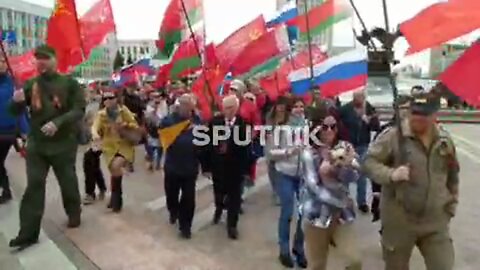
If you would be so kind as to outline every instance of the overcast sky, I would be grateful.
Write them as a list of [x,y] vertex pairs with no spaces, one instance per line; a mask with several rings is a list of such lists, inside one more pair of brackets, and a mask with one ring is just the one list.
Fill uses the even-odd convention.
[[[220,41],[233,31],[260,14],[264,14],[268,17],[273,16],[275,9],[275,0],[204,0],[205,5],[207,32],[209,39],[216,41]],[[117,25],[119,38],[122,39],[152,39],[156,37],[158,32],[162,16],[169,0],[111,0]],[[388,0],[392,26],[396,25],[402,21],[411,17],[417,12],[436,0]],[[381,0],[355,0],[365,21],[368,26],[377,25],[383,25],[383,15],[381,7]],[[336,39],[341,43],[352,40],[351,33],[351,26],[346,23],[347,29],[338,29],[338,34]],[[77,0],[78,9],[80,14],[84,13],[96,0]],[[27,0],[27,1],[38,4],[51,7],[53,6],[54,0]]]
[[[207,39],[220,42],[231,33],[260,14],[264,14],[266,19],[274,17],[276,6],[276,0],[204,0],[206,17]],[[164,11],[170,0],[111,0],[117,27],[119,39],[156,39]],[[432,4],[444,0],[387,0],[391,27],[395,27],[400,23],[412,17],[424,8]],[[382,6],[382,0],[354,0],[368,28],[375,26],[384,26]],[[334,45],[353,46],[352,24],[356,25],[357,31],[361,30],[357,20],[337,24],[334,29]],[[425,67],[429,61],[426,53],[411,56],[406,62],[413,62]],[[97,0],[76,0],[81,15]],[[397,55],[402,56],[408,47],[407,43],[403,40],[396,44]],[[37,4],[52,7],[55,0],[24,0]]]

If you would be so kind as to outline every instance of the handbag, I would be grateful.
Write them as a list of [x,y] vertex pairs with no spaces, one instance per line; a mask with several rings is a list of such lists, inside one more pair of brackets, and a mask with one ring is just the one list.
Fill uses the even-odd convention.
[[118,131],[120,137],[128,142],[133,145],[139,145],[143,138],[143,132],[140,128],[120,127]]

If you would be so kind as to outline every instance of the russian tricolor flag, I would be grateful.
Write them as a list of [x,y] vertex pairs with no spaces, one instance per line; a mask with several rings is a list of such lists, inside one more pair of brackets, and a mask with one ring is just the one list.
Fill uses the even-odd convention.
[[290,1],[282,7],[279,11],[280,14],[276,13],[279,14],[274,18],[266,23],[268,28],[269,27],[274,27],[279,24],[285,23],[290,20],[298,16],[299,14],[295,1]]
[[368,56],[366,50],[352,50],[330,58],[314,66],[313,70],[314,74],[313,83],[311,79],[310,68],[306,67],[289,73],[289,78],[292,88],[292,93],[296,95],[305,95],[314,85],[320,87],[321,96],[328,97],[336,96],[342,93],[357,89],[366,85],[368,77]]
[[[277,12],[277,16],[271,20],[266,23],[267,27],[272,28],[285,23],[295,18],[299,15],[298,9],[295,1],[288,1],[279,11],[279,15]],[[293,45],[298,38],[298,28],[295,26],[287,26],[287,31],[289,38],[290,44]]]

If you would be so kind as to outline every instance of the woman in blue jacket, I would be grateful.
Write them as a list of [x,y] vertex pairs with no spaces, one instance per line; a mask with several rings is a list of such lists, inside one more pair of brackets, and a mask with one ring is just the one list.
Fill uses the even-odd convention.
[[16,143],[16,138],[20,135],[26,135],[28,131],[28,124],[26,115],[22,115],[21,117],[15,117],[10,114],[8,110],[8,106],[13,95],[14,89],[14,83],[8,72],[6,61],[4,57],[0,55],[0,187],[2,190],[0,197],[0,204],[4,204],[12,199],[11,188],[10,190],[9,180],[5,166],[5,161],[10,149]]

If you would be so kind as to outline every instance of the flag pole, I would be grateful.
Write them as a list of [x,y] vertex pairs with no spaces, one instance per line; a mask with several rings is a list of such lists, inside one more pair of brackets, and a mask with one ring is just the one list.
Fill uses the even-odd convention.
[[[354,11],[362,27],[363,31],[365,31],[367,34],[368,32],[368,30],[365,23],[358,10],[353,0],[349,0],[350,4]],[[377,50],[376,46],[374,42],[370,37],[369,40],[370,44],[375,52]]]
[[[202,59],[202,55],[192,27],[192,25],[188,16],[188,15],[184,1],[185,0],[180,0],[182,7],[183,12],[185,16],[191,37],[193,40],[195,48],[200,59]],[[202,66],[202,71],[205,81],[207,89],[210,94],[211,100],[210,104],[212,111],[215,109],[215,100],[213,92],[206,72],[207,72],[202,60],[201,68]]]
[[275,79],[277,94],[279,93],[280,87],[278,79],[278,73],[279,72],[275,71],[275,77],[274,77]]
[[[109,8],[112,13],[112,17],[114,22],[115,27],[114,28],[114,42],[117,50],[116,50],[114,58],[115,57],[116,57],[117,52],[119,52],[120,47],[119,43],[117,30],[115,16],[113,12],[113,8],[110,0],[107,0]],[[112,71],[115,72],[115,70]]]
[[11,68],[10,62],[8,58],[8,56],[4,47],[4,45],[3,40],[0,40],[0,45],[1,53],[3,54],[7,67],[8,70],[11,76],[13,81],[16,82],[12,67]]
[[[406,150],[404,146],[405,142],[403,134],[402,120],[400,118],[399,113],[398,94],[398,90],[395,79],[390,68],[389,76],[389,80],[392,90],[393,98],[394,102],[393,107],[394,105],[394,112],[396,116],[394,120],[399,134],[398,138],[400,157],[399,155],[401,164],[405,164],[406,160]],[[393,43],[388,42],[388,44],[383,44],[385,50],[388,57],[388,64],[392,67],[393,60],[395,60],[391,57],[393,54]],[[388,34],[389,32],[389,22],[388,9],[386,0],[382,0],[383,12],[385,23],[385,29]]]
[[307,36],[308,50],[309,54],[310,74],[310,78],[312,86],[313,86],[314,75],[313,62],[312,44],[310,32],[310,23],[308,13],[308,4],[307,0],[304,0],[304,15],[306,20]]
[[80,41],[80,46],[81,46],[80,50],[82,55],[82,60],[85,61],[88,59],[85,59],[84,44],[82,36],[81,27],[80,22],[79,24],[79,19],[76,5],[75,0],[73,4],[77,27],[77,33],[79,37]]

